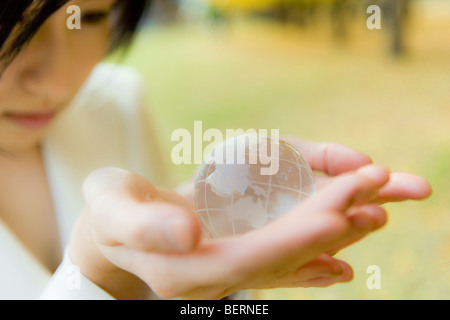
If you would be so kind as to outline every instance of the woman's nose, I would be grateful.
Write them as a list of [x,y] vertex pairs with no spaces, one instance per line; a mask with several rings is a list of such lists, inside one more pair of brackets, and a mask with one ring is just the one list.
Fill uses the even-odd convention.
[[33,95],[45,96],[45,98],[55,103],[58,103],[66,100],[70,94],[71,88],[72,71],[76,68],[76,62],[71,58],[69,35],[63,22],[61,25],[61,20],[56,16],[46,21],[25,50],[23,58],[23,64],[21,72],[21,80],[23,88],[29,93]]

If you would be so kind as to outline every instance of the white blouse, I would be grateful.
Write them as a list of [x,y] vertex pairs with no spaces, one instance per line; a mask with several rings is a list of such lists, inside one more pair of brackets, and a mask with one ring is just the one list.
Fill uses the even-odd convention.
[[[43,145],[44,160],[58,222],[62,247],[67,246],[75,222],[83,210],[84,202],[81,191],[82,182],[89,173],[99,168],[113,166],[127,169],[145,177],[156,185],[167,185],[163,158],[156,142],[156,136],[151,132],[150,121],[143,96],[142,83],[136,71],[125,67],[108,64],[100,64],[94,71],[69,108],[64,111],[54,123]],[[113,299],[109,295],[81,275],[76,266],[72,265],[66,254],[59,268],[53,275],[41,264],[0,220],[0,299]]]

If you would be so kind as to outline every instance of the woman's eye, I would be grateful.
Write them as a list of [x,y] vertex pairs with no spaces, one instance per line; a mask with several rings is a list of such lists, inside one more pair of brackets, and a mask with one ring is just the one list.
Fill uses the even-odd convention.
[[81,19],[83,23],[95,25],[96,24],[100,24],[107,20],[111,12],[111,11],[95,11],[91,12],[87,12],[81,15]]

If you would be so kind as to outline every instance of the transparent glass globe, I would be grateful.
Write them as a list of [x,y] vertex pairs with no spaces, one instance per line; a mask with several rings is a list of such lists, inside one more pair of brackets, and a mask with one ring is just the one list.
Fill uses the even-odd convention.
[[215,147],[198,170],[195,182],[195,200],[196,212],[202,223],[204,229],[210,237],[215,238],[238,235],[264,226],[282,216],[302,201],[313,196],[315,192],[315,182],[312,170],[301,154],[294,147],[282,140],[262,135],[242,135],[227,140]]

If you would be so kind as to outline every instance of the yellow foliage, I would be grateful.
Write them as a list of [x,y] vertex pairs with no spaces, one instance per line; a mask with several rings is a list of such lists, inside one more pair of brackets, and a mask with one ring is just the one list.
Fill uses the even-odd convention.
[[299,6],[307,6],[313,4],[328,4],[333,2],[337,0],[208,0],[211,6],[224,11],[240,11],[244,12],[261,10],[268,9],[281,4],[294,7]]
[[230,10],[245,11],[260,10],[269,8],[274,5],[280,2],[280,0],[209,0],[212,6],[226,11]]

